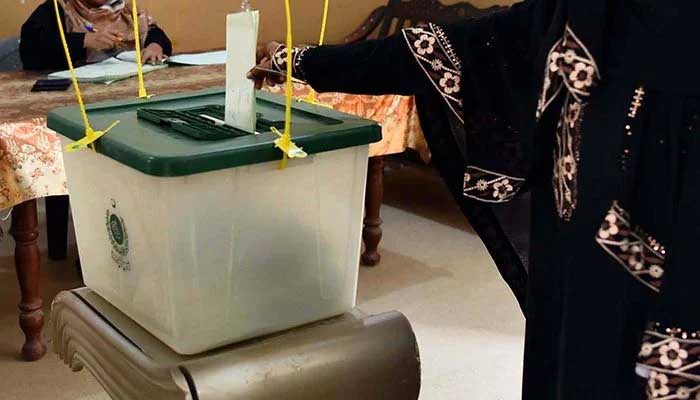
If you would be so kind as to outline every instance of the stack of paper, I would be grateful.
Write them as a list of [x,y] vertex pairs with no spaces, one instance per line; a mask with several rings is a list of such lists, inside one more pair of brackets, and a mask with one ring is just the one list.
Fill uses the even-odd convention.
[[[186,65],[195,66],[218,65],[222,65],[226,64],[226,60],[227,54],[225,50],[220,51],[209,52],[190,54],[181,54],[172,56],[165,61],[169,64]],[[136,56],[134,51],[128,51],[118,54],[116,57],[121,60],[126,61],[136,62]]]
[[[103,83],[108,84],[117,81],[137,76],[137,66],[135,62],[131,61],[124,61],[113,57],[98,63],[86,65],[75,69],[76,76],[79,82],[96,83]],[[49,74],[49,79],[65,79],[71,77],[70,71],[69,70]],[[166,65],[155,65],[145,64],[143,67],[143,74],[168,67]]]
[[192,65],[196,66],[203,65],[222,65],[226,64],[227,52],[225,51],[219,51],[194,54],[186,54],[174,55],[166,61],[170,64]]

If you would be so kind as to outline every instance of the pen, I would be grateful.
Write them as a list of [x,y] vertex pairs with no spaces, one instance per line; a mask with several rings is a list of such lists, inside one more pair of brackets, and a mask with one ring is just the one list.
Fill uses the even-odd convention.
[[91,23],[89,23],[85,25],[85,29],[89,32],[94,33],[98,32],[97,31],[93,26]]

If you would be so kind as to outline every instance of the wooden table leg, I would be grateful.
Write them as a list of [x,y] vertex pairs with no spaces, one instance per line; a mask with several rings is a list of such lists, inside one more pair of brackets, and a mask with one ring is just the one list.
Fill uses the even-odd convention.
[[365,246],[365,251],[362,255],[361,260],[362,264],[366,266],[375,266],[380,262],[381,256],[378,250],[379,243],[382,237],[380,210],[383,197],[383,174],[384,160],[382,156],[376,156],[369,159],[366,195],[365,204],[365,215],[363,233],[363,239]]
[[15,255],[15,264],[21,292],[21,297],[19,322],[26,339],[22,349],[22,358],[27,361],[35,361],[41,359],[46,354],[46,346],[42,341],[42,330],[44,323],[44,317],[42,308],[43,302],[39,292],[40,274],[40,254],[37,243],[38,234],[37,213],[37,200],[31,200],[15,206],[12,212],[12,222],[11,233],[16,242]]

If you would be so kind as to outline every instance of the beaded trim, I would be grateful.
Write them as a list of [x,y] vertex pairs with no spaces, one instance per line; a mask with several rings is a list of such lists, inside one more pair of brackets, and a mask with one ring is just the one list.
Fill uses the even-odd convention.
[[484,202],[495,203],[503,203],[512,200],[522,188],[524,186],[525,180],[521,178],[512,177],[483,169],[473,166],[468,166],[464,177],[463,192],[464,196]]
[[632,99],[627,116],[627,120],[625,125],[624,148],[621,157],[621,166],[623,171],[627,171],[630,158],[631,158],[632,148],[632,141],[634,134],[635,119],[639,111],[642,107],[644,103],[644,98],[646,94],[644,87],[640,87],[635,90],[635,94]]
[[450,109],[460,122],[464,124],[463,111],[463,106],[461,98],[461,62],[454,51],[453,47],[442,29],[436,25],[430,24],[426,26],[402,29],[402,32],[409,49],[419,65],[433,86],[445,101]]
[[312,47],[304,47],[295,52],[294,62],[293,69],[295,77],[303,81],[307,81],[306,76],[305,70],[303,68],[303,61],[304,57],[307,52]]
[[596,242],[636,279],[657,294],[660,290],[665,272],[665,264],[666,250],[664,246],[651,236],[647,235],[640,228],[631,226],[629,214],[615,201],[606,216],[595,238]]
[[658,323],[653,323],[645,333],[642,346],[639,355],[637,372],[648,380],[647,395],[649,399],[695,399],[700,398],[700,331],[688,331],[678,327],[665,328]]
[[428,25],[432,28],[441,44],[446,51],[447,56],[448,56],[458,71],[462,71],[462,63],[458,56],[457,56],[453,46],[447,37],[442,27],[441,27],[432,23]]
[[[302,66],[303,57],[310,48],[309,47],[300,48],[296,47],[292,49],[292,72],[294,77],[305,81],[305,73]],[[286,73],[287,63],[287,50],[286,45],[280,44],[272,55],[272,66],[274,70],[282,73]]]

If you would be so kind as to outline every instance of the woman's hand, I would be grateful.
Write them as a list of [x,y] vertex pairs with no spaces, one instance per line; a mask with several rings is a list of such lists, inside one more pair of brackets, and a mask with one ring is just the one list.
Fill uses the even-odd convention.
[[286,78],[285,74],[274,70],[272,59],[276,51],[280,48],[281,44],[277,42],[272,42],[266,45],[258,46],[256,56],[257,62],[257,66],[247,73],[247,77],[252,80],[254,80],[256,89],[261,89],[265,80],[271,85],[281,84],[285,82]]
[[161,64],[168,58],[164,53],[163,49],[158,43],[152,43],[142,50],[142,62],[144,63],[157,64]]
[[100,30],[101,31],[88,32],[85,34],[84,43],[84,47],[87,49],[97,51],[103,51],[115,49],[119,43],[124,39],[118,31],[110,29]]

